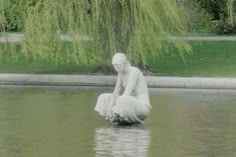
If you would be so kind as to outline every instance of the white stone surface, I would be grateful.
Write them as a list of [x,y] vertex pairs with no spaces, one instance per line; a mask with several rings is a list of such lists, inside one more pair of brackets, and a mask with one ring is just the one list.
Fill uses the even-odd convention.
[[[3,85],[15,85],[13,84],[20,85],[53,85],[64,86],[68,85],[75,86],[105,86],[103,87],[115,86],[116,80],[116,76],[96,75],[55,75],[49,74],[51,75],[43,74],[0,74],[0,84]],[[215,78],[193,77],[172,77],[152,76],[144,76],[147,83],[148,87],[157,88],[189,88],[210,89],[236,89],[236,78]]]
[[[165,38],[160,39],[163,40],[178,40],[195,41],[197,40],[202,41],[234,41],[236,40],[236,36],[234,35],[232,36],[169,36]],[[1,34],[0,35],[0,42],[20,42],[24,40],[24,34],[20,33],[3,33]],[[72,37],[68,35],[64,34],[60,34],[58,35],[61,40],[67,41],[80,40],[86,41],[90,41],[94,40],[92,38],[88,36],[84,36]],[[156,37],[159,39],[161,38]]]

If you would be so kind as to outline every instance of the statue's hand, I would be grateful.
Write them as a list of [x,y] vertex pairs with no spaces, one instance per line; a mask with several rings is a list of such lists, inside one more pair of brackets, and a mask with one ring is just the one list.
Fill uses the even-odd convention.
[[114,103],[115,102],[111,101],[107,108],[106,113],[106,118],[107,120],[111,120],[112,118],[112,113],[113,115],[112,109],[114,105]]

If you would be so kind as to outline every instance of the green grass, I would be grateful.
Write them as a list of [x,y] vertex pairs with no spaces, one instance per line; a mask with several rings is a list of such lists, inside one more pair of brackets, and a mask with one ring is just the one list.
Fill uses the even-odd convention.
[[193,54],[185,56],[185,63],[179,56],[170,54],[162,56],[157,59],[150,58],[150,63],[149,67],[151,71],[158,75],[173,76],[191,76],[214,77],[236,77],[236,41],[201,41],[203,42],[195,41],[188,42],[192,45],[193,50]]
[[54,63],[46,62],[43,60],[34,60],[34,61],[30,58],[25,57],[23,53],[22,52],[22,47],[20,43],[16,42],[17,43],[14,42],[10,43],[0,43],[0,73],[25,73],[34,74],[32,73],[41,74],[43,73],[48,74],[76,74],[80,73],[86,74],[90,72],[91,73],[95,68],[95,66],[91,65],[87,65],[61,64],[57,65]]
[[[188,42],[193,46],[193,54],[185,56],[185,61],[175,53],[170,53],[162,56],[158,58],[149,58],[148,65],[148,69],[156,75],[161,76],[184,76],[219,77],[236,77],[236,41],[192,41]],[[43,73],[50,74],[85,74],[94,72],[95,66],[81,65],[55,65],[47,63],[40,62],[36,63],[32,63],[28,60],[24,59],[25,58],[18,54],[18,59],[14,59],[14,56],[4,55],[5,57],[4,62],[0,63],[0,73],[37,73],[41,74]]]
[[0,65],[0,73],[17,73],[40,74],[88,74],[93,72],[95,68],[94,66],[80,65],[56,65],[44,64],[22,63],[3,63],[1,64]]

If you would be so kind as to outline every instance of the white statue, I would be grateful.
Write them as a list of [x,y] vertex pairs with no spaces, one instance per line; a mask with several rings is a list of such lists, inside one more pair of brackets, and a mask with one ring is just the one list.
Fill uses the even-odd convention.
[[124,124],[143,123],[143,120],[147,117],[149,113],[151,108],[148,91],[147,87],[146,82],[142,73],[138,68],[131,66],[126,57],[124,53],[116,53],[112,59],[112,64],[115,69],[118,72],[118,76],[115,89],[113,93],[107,93],[101,94],[98,98],[97,103],[95,109],[100,115],[105,116],[106,119],[114,122],[118,122],[118,124]]

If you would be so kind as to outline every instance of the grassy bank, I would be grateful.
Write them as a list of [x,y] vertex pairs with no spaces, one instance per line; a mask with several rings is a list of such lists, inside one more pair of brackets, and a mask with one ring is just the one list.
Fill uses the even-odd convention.
[[4,63],[0,64],[0,73],[19,73],[38,74],[87,74],[92,73],[95,68],[96,67],[91,66],[81,65],[76,66],[70,65],[57,65],[43,64],[35,63],[37,64],[29,63]]
[[193,54],[191,55],[185,56],[185,61],[181,58],[175,55],[171,55],[171,54],[163,56],[155,60],[152,58],[150,58],[150,62],[149,69],[153,72],[158,75],[171,76],[186,76],[219,77],[236,77],[236,41],[191,41],[190,43],[193,49]]
[[[156,75],[161,76],[187,76],[220,77],[236,77],[236,41],[189,41],[193,48],[193,54],[185,56],[185,61],[180,57],[176,55],[178,53],[171,53],[167,55],[160,56],[159,58],[149,58],[148,69]],[[95,71],[96,66],[76,65],[55,65],[48,63],[39,62],[37,63],[33,63],[29,60],[25,60],[23,56],[18,56],[16,60],[17,53],[12,55],[7,55],[1,56],[6,58],[4,62],[0,64],[0,73],[35,73],[70,74],[85,74],[90,73]],[[16,48],[20,49],[19,44]]]

